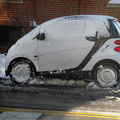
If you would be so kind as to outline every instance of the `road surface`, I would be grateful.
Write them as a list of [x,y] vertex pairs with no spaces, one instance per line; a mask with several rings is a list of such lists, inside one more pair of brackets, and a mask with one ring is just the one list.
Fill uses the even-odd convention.
[[[120,107],[119,90],[115,90],[114,89],[114,93],[118,92],[117,94],[113,94],[112,92],[113,90],[105,90],[108,92],[105,94],[101,94],[101,90],[95,91],[87,90],[79,88],[73,88],[63,87],[53,86],[37,87],[32,87],[21,87],[15,86],[11,88],[13,89],[7,90],[7,86],[5,90],[0,90],[0,112],[1,112],[0,116],[0,120],[8,120],[7,118],[5,119],[4,116],[19,116],[23,115],[24,117],[26,116],[30,116],[31,118],[24,118],[24,120],[54,120],[84,120],[116,120],[114,119],[120,120]],[[17,117],[14,119],[17,120]],[[14,120],[13,118],[10,119]],[[104,92],[103,89],[102,92]]]

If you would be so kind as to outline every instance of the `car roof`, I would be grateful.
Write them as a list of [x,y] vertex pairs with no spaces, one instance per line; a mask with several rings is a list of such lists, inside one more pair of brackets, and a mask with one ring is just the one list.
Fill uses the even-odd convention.
[[71,16],[66,16],[63,18],[68,19],[102,19],[106,20],[111,19],[118,19],[116,18],[111,16],[101,15],[73,15]]
[[62,21],[66,21],[67,22],[66,20],[87,20],[98,21],[102,21],[106,22],[107,25],[108,20],[117,20],[117,18],[111,16],[101,15],[73,15],[71,16],[65,16],[52,19],[45,22],[40,25],[42,29],[43,28],[44,29],[45,28],[49,26],[49,27],[54,25],[54,24],[58,23]]
[[94,20],[103,21],[107,21],[111,19],[112,20],[117,20],[117,18],[111,16],[101,15],[74,15],[70,16],[65,16],[52,19],[43,23],[43,24],[47,24],[45,23],[49,24],[58,22],[64,20],[82,20],[80,19],[85,20],[91,20],[96,21]]

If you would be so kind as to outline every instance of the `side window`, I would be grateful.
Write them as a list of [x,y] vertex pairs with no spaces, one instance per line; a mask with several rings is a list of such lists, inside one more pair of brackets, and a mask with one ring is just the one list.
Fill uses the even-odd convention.
[[85,27],[86,25],[85,29],[85,33],[87,37],[95,37],[97,33],[97,37],[98,39],[102,38],[106,38],[110,37],[110,34],[107,29],[108,26],[105,26],[109,24],[105,24],[104,21],[100,20],[86,20],[86,22]]
[[97,21],[96,24],[98,31],[98,36],[99,40],[101,38],[110,38],[110,33],[108,29],[110,28],[109,23],[106,19],[106,21],[100,20],[101,21]]
[[95,21],[93,21],[89,19],[85,21],[85,31],[84,32],[86,37],[95,37],[97,29],[97,27],[95,23]]
[[114,25],[117,31],[116,31],[119,35],[120,37],[120,23],[117,21],[116,21],[112,23],[114,24]]
[[70,40],[74,38],[75,39],[79,39],[79,37],[81,37],[83,35],[84,31],[84,20],[72,20],[64,19],[62,20],[57,22],[56,24],[49,26],[49,28],[45,28],[47,29],[45,31],[47,35],[47,39],[52,40],[66,40],[66,39]]

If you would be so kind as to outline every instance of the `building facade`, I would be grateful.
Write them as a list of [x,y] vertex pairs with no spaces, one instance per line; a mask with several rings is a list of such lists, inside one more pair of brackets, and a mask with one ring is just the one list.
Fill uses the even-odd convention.
[[120,18],[120,10],[119,6],[115,7],[116,6],[109,7],[108,4],[110,0],[0,0],[0,46],[4,48],[4,47],[7,48],[12,44],[18,39],[34,28],[33,24],[34,24],[33,20],[34,21],[38,24],[40,24],[46,21],[57,17],[73,15],[93,14],[102,15],[107,15],[117,17],[119,20]]

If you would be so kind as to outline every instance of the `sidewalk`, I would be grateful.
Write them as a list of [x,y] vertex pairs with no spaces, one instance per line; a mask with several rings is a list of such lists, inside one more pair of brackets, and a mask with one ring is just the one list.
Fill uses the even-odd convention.
[[0,114],[0,120],[36,120],[42,115],[40,113],[36,113],[22,112],[4,112]]

